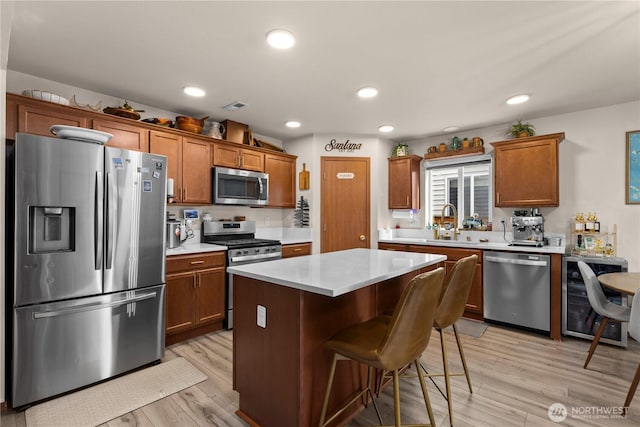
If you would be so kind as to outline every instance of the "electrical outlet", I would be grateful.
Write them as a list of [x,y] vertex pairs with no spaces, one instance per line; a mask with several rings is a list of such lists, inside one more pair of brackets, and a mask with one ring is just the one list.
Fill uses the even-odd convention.
[[257,324],[259,327],[266,328],[266,307],[265,307],[261,305],[257,305]]

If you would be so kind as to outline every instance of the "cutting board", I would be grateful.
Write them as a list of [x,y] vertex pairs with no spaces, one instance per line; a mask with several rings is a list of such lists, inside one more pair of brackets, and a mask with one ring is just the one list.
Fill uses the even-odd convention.
[[299,189],[302,190],[308,190],[310,187],[310,176],[309,171],[306,170],[306,163],[303,163],[303,168],[301,172],[299,174]]

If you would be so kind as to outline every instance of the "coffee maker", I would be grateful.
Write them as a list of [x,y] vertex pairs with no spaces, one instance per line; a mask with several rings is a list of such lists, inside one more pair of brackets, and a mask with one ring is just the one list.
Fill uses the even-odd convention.
[[513,230],[513,238],[512,245],[519,246],[534,246],[539,247],[543,246],[544,238],[544,219],[539,209],[540,208],[534,208],[530,211],[526,210],[518,210],[514,211],[514,216],[511,217],[511,221]]

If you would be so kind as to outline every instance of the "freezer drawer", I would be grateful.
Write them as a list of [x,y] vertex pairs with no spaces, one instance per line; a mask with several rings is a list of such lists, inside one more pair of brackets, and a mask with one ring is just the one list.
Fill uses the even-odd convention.
[[164,355],[165,303],[165,284],[156,286],[101,296],[18,308],[14,309],[13,318],[12,381],[12,406],[18,407],[103,380],[160,359]]

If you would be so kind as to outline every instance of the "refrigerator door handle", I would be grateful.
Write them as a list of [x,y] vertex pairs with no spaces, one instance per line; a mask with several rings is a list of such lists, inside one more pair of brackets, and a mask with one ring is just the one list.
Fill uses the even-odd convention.
[[53,317],[70,314],[107,308],[111,308],[135,302],[156,298],[157,292],[152,292],[132,297],[106,303],[96,303],[81,305],[64,309],[58,310],[39,312],[32,313],[34,319]]
[[102,269],[103,257],[103,235],[104,231],[103,216],[103,204],[104,190],[103,185],[104,185],[102,173],[100,172],[96,172],[95,190],[94,213],[94,267],[96,271]]
[[106,175],[107,197],[107,205],[106,209],[107,221],[106,251],[106,264],[105,269],[111,269],[112,267],[114,244],[114,227],[116,204],[113,177],[113,173],[109,172]]

